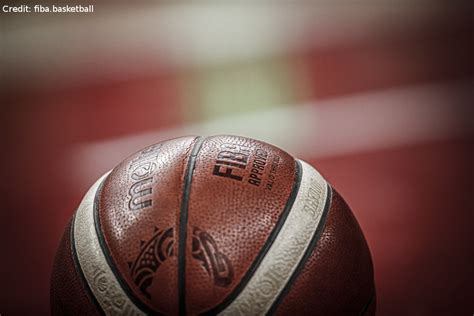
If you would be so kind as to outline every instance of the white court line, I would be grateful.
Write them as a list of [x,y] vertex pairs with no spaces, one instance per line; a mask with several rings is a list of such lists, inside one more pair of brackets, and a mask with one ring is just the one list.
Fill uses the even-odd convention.
[[72,152],[76,178],[89,182],[112,167],[127,156],[150,144],[185,135],[201,135],[230,134],[251,137],[274,144],[300,158],[306,158],[335,156],[452,138],[473,131],[471,110],[474,94],[471,89],[472,81],[461,84],[444,84],[394,89],[371,93],[340,97],[334,99],[276,108],[276,109],[218,118],[193,124],[158,130],[99,142],[80,145]]

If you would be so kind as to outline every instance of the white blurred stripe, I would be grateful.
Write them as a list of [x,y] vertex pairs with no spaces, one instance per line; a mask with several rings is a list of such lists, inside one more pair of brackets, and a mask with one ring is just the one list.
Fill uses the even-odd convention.
[[81,145],[72,153],[76,164],[77,177],[90,181],[116,164],[127,156],[150,144],[185,135],[200,135],[231,134],[245,136],[265,141],[274,144],[303,159],[342,155],[452,138],[473,131],[472,117],[472,102],[474,98],[471,81],[463,84],[434,85],[395,89],[373,93],[342,97],[323,101],[277,108],[276,109],[218,118],[198,123],[89,144]]
[[368,8],[358,4],[333,5],[303,2],[296,5],[285,3],[278,5],[186,5],[182,4],[174,5],[109,6],[96,4],[94,14],[58,15],[21,15],[3,21],[2,51],[0,62],[9,79],[48,74],[47,79],[58,84],[91,82],[95,80],[129,78],[160,70],[164,67],[188,67],[213,65],[282,54],[303,49],[309,46],[328,47],[340,42],[344,44],[376,36],[384,36],[385,32],[404,34],[411,28],[419,26],[420,21],[440,12],[434,5],[396,5],[386,2]]

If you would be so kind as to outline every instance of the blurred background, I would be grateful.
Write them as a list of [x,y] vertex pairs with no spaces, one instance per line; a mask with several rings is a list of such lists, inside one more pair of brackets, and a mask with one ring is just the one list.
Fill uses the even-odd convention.
[[184,135],[238,134],[270,142],[315,165],[350,204],[364,231],[374,259],[379,315],[471,315],[474,311],[474,215],[474,180],[473,6],[469,2],[369,0],[363,1],[306,1],[251,4],[245,1],[219,5],[210,1],[192,5],[183,2],[95,3],[94,14],[1,14],[0,60],[2,136],[2,209],[0,215],[0,315],[49,314],[49,280],[56,247],[63,229],[88,188],[97,178],[128,155],[149,144]]

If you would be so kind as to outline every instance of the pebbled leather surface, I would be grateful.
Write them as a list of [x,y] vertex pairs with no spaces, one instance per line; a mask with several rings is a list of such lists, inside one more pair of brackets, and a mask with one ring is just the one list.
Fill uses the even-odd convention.
[[282,292],[286,291],[287,285],[291,284],[293,276],[299,269],[300,263],[305,261],[307,251],[312,249],[313,241],[316,241],[323,226],[330,202],[330,190],[324,178],[313,168],[303,161],[299,161],[301,178],[297,194],[287,216],[271,246],[250,280],[246,286],[227,308],[218,315],[221,316],[250,315],[259,315],[272,314],[272,309],[277,303]]
[[73,260],[71,244],[71,220],[67,226],[60,242],[53,266],[53,271],[51,279],[50,299],[51,305],[51,311],[52,315],[100,315],[92,299],[86,289],[86,284],[82,281],[78,271],[77,271]]
[[104,183],[98,208],[102,232],[114,264],[134,295],[155,311],[166,314],[176,314],[178,310],[177,277],[178,230],[183,184],[183,179],[188,157],[196,137],[183,137],[148,147],[125,160],[113,170]]
[[[242,282],[281,217],[293,187],[296,175],[295,162],[292,156],[271,145],[247,138],[232,136],[214,136],[205,140],[197,156],[189,193],[185,270],[186,286],[186,313],[191,314],[219,312]],[[104,182],[97,206],[101,234],[113,265],[132,295],[150,311],[172,315],[178,314],[178,253],[180,216],[185,172],[196,137],[183,137],[151,146],[126,159],[114,169]],[[337,192],[333,190],[330,210],[320,241],[276,310],[279,315],[303,314],[334,315],[357,314],[365,307],[374,291],[373,270],[369,250],[361,230],[347,205]],[[53,271],[51,295],[52,312],[56,315],[78,313],[91,316],[98,311],[84,287],[72,261],[70,238],[66,232],[58,251]],[[367,316],[375,313],[375,301],[368,307]]]
[[[325,228],[317,245],[298,277],[276,311],[276,315],[359,315],[364,308],[368,304],[372,294],[375,294],[372,262],[368,246],[361,230],[349,207],[340,195],[333,188],[333,196]],[[372,304],[365,315],[373,315],[375,311],[375,300]]]
[[[282,212],[290,195],[295,179],[295,161],[290,155],[275,147],[259,141],[233,136],[217,136],[206,139],[198,156],[192,181],[189,204],[188,236],[197,228],[215,241],[215,247],[211,247],[212,258],[202,251],[206,262],[211,262],[208,272],[200,260],[193,259],[193,239],[187,239],[186,293],[187,312],[191,314],[202,313],[217,306],[235,289],[246,273],[267,240]],[[242,157],[247,167],[243,169],[236,167],[231,168],[232,174],[241,178],[240,180],[213,174],[216,163],[220,158],[229,162]],[[263,170],[258,170],[263,174],[256,177],[261,179],[258,186],[250,183],[253,166],[257,159]],[[227,172],[229,165],[219,165],[219,173]],[[222,272],[218,277],[214,276],[220,262]],[[195,248],[201,250],[206,246],[202,243]],[[267,187],[272,178],[272,188]],[[213,267],[212,260],[216,261]]]

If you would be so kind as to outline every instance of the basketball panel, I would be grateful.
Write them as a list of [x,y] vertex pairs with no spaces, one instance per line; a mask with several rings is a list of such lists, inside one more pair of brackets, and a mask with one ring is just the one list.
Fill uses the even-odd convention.
[[[368,309],[372,297],[375,293],[373,274],[373,268],[368,245],[358,224],[349,207],[337,191],[333,189],[331,203],[326,223],[318,243],[299,274],[276,310],[276,315],[302,315],[306,314],[331,315],[357,315]],[[375,309],[375,298],[367,314],[373,313]]]
[[104,242],[104,251],[117,275],[122,281],[122,285],[129,296],[134,297],[136,303],[142,302],[141,307],[148,312],[174,314],[178,313],[178,261],[179,225],[184,177],[189,156],[197,137],[183,137],[150,146],[126,159],[114,169],[104,182],[98,201],[97,216],[100,225],[98,230],[99,236]]
[[73,252],[73,247],[71,241],[71,235],[72,219],[67,225],[62,237],[55,257],[51,279],[50,297],[51,311],[53,316],[78,314],[81,315],[100,315],[100,310],[95,302],[81,273],[77,268]]
[[197,157],[191,185],[189,202],[187,251],[186,256],[186,299],[187,311],[192,314],[220,311],[244,285],[252,275],[255,268],[271,241],[272,235],[284,219],[284,211],[298,178],[295,160],[284,151],[266,143],[242,137],[232,136],[214,136],[205,140]]

